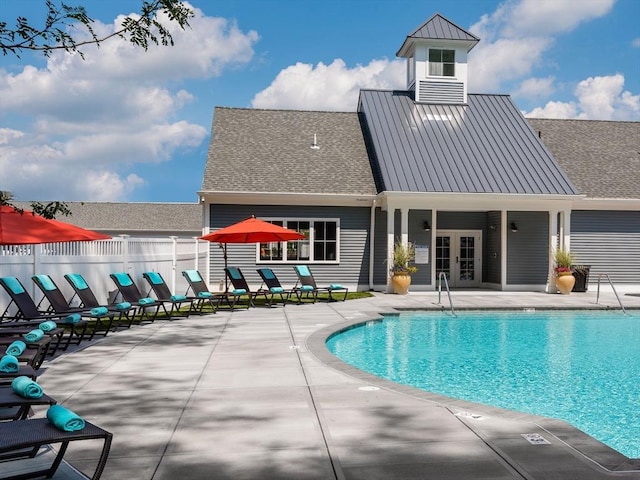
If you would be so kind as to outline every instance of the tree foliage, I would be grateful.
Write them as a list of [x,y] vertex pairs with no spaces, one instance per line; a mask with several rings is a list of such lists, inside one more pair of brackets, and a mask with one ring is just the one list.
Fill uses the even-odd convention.
[[[173,39],[169,29],[157,20],[157,14],[162,11],[170,20],[182,29],[189,27],[189,20],[194,13],[179,0],[143,0],[139,15],[126,17],[123,22],[120,29],[108,35],[99,38],[92,27],[93,21],[83,6],[70,6],[58,0],[45,0],[47,16],[43,27],[37,27],[25,17],[17,17],[14,29],[10,28],[5,20],[0,20],[0,49],[4,55],[13,54],[19,57],[23,51],[41,51],[47,58],[54,50],[63,50],[70,53],[76,53],[84,58],[81,47],[93,44],[99,46],[101,42],[113,37],[119,37],[147,50],[150,44],[168,46],[173,44]],[[86,40],[77,40],[71,32],[79,25],[85,27],[90,37]]]

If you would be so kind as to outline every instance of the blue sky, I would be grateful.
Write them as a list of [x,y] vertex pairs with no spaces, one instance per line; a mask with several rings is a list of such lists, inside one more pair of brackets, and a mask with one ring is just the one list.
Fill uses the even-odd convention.
[[[0,190],[10,190],[17,200],[196,202],[202,179],[215,106],[312,110],[355,111],[359,88],[404,88],[405,64],[394,55],[406,37],[436,12],[482,39],[469,55],[470,93],[509,93],[525,116],[640,121],[640,0],[325,0],[193,0],[189,3],[196,12],[188,31],[173,31],[176,46],[151,48],[147,53],[115,38],[98,48],[84,47],[85,59],[59,52],[47,59],[39,54],[8,55],[0,58]],[[137,12],[142,1],[66,0],[67,5],[84,5],[98,32],[112,32],[119,16]],[[12,26],[19,15],[35,24],[43,22],[44,0],[0,0],[0,19]]]

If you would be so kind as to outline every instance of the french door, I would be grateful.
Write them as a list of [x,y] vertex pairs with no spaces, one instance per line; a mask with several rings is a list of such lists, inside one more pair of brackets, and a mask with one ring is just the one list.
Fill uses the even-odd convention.
[[482,266],[482,232],[473,230],[466,231],[442,231],[438,230],[436,238],[436,257],[435,261],[436,271],[436,282],[441,271],[446,274],[448,283],[451,288],[477,287],[481,286]]

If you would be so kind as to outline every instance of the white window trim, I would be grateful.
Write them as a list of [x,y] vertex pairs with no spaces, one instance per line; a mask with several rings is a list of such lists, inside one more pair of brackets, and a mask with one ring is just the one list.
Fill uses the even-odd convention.
[[[428,48],[427,54],[426,69],[426,74],[428,78],[446,79],[450,80],[456,78],[456,74],[458,69],[457,67],[458,65],[456,59],[456,49],[439,47]],[[437,50],[442,51],[449,50],[454,52],[454,63],[453,61],[454,69],[454,75],[450,76],[442,75],[434,75],[430,74],[430,64],[432,63],[429,59],[431,50]],[[446,62],[438,62],[442,65]]]
[[307,264],[327,264],[334,265],[340,263],[340,241],[341,231],[339,218],[309,217],[260,217],[264,220],[269,222],[280,221],[285,225],[289,222],[310,222],[310,236],[309,240],[310,248],[310,255],[313,255],[313,246],[315,239],[315,233],[314,222],[334,222],[336,225],[336,260],[290,260],[286,259],[286,254],[287,242],[280,242],[284,244],[283,251],[283,260],[260,260],[260,243],[256,243],[255,254],[256,264],[265,265],[292,265],[304,263]]

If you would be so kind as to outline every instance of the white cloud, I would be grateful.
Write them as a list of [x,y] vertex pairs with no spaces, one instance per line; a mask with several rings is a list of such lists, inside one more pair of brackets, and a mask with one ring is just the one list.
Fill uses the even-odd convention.
[[639,37],[632,40],[631,45],[634,48],[640,48],[640,37]]
[[359,90],[363,88],[375,88],[384,89],[403,88],[405,84],[405,60],[372,60],[368,65],[349,68],[342,59],[335,59],[330,65],[319,63],[315,67],[310,64],[298,63],[281,71],[268,88],[256,94],[251,105],[256,108],[282,108],[307,110],[352,111],[356,108]]
[[634,95],[624,89],[624,76],[620,74],[609,76],[591,77],[580,82],[575,89],[576,102],[549,102],[543,107],[535,108],[524,116],[535,118],[572,118],[602,120],[637,120],[640,116],[640,95]]
[[[194,101],[194,96],[185,88],[171,89],[188,79],[205,79],[221,75],[223,70],[247,63],[253,56],[253,46],[258,39],[256,31],[242,32],[235,23],[221,18],[205,17],[200,10],[193,8],[195,15],[187,30],[171,29],[175,44],[172,48],[151,45],[148,52],[115,38],[104,42],[99,48],[84,47],[85,61],[78,56],[56,51],[48,60],[44,69],[28,65],[14,74],[0,70],[0,189],[13,191],[18,199],[103,200],[123,200],[145,180],[132,172],[137,164],[163,162],[182,152],[199,146],[207,136],[209,128],[182,120],[175,120],[184,106]],[[122,20],[122,15],[109,25],[97,22],[94,27],[98,35],[112,32]],[[24,125],[24,117],[30,117],[31,125]]]
[[470,92],[498,92],[508,82],[530,74],[532,70],[543,62],[545,53],[555,44],[557,36],[575,29],[579,24],[607,14],[613,6],[615,0],[585,0],[578,2],[574,0],[522,0],[503,2],[492,15],[483,15],[479,22],[470,27],[470,31],[482,39],[469,56],[469,70],[474,73],[469,77]]
[[542,98],[550,96],[555,90],[554,84],[555,78],[551,76],[543,78],[529,78],[523,81],[518,89],[513,94],[518,97],[535,98]]

